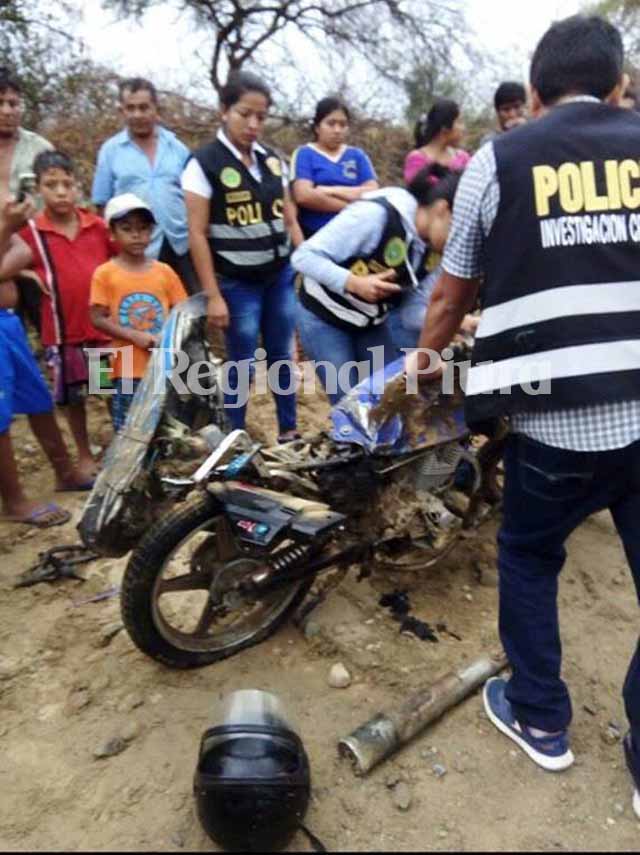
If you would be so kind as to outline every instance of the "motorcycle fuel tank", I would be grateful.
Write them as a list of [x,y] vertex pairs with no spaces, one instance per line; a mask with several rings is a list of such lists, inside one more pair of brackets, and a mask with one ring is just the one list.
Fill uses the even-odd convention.
[[[354,387],[330,412],[333,428],[330,434],[335,442],[359,445],[371,454],[396,456],[424,448],[434,447],[463,437],[469,433],[464,417],[462,394],[442,395],[437,384],[417,395],[406,392],[403,383],[405,367],[404,358],[392,363]],[[398,384],[399,406],[397,412],[390,412],[381,418],[379,412],[381,401],[392,384]]]

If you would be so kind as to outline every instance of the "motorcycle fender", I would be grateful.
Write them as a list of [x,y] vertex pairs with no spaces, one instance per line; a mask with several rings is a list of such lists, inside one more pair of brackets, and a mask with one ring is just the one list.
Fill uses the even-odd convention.
[[339,526],[345,522],[346,516],[333,512],[327,504],[307,500],[287,494],[252,485],[232,481],[224,483],[214,482],[209,484],[206,489],[223,507],[236,535],[244,542],[267,547],[288,531],[302,540],[310,540]]

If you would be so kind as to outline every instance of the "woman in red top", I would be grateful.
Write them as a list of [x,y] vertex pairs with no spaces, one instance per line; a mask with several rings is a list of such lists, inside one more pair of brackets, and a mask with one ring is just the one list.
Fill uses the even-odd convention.
[[41,336],[54,377],[54,398],[57,405],[64,406],[78,451],[78,465],[89,484],[95,473],[95,461],[91,452],[87,428],[85,401],[88,390],[88,364],[84,348],[106,346],[110,339],[91,325],[89,310],[89,299],[91,279],[96,268],[112,257],[113,251],[108,229],[102,219],[76,206],[79,192],[72,161],[62,152],[48,151],[39,155],[33,163],[45,209],[20,232],[17,240],[5,257],[0,268],[0,279],[14,276],[18,270],[30,268],[39,276],[44,294],[41,305]]

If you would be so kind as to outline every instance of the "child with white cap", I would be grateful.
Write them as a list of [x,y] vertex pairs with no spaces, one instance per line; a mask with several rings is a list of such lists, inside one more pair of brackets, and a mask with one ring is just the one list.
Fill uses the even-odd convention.
[[116,432],[123,426],[136,388],[145,371],[150,356],[149,351],[155,347],[161,329],[171,308],[188,297],[185,289],[176,273],[167,265],[145,256],[145,251],[150,243],[155,219],[150,207],[138,197],[129,192],[110,199],[106,207],[104,215],[119,253],[95,271],[91,285],[90,308],[92,324],[112,337],[111,345],[117,351],[111,364],[115,387],[112,410],[114,428]]

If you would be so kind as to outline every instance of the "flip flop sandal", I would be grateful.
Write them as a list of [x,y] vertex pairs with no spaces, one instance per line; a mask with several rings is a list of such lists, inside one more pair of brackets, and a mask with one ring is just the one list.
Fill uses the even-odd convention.
[[[49,504],[32,512],[29,516],[23,519],[14,519],[10,521],[33,526],[37,528],[44,529],[65,524],[71,519],[71,513],[64,509],[53,503]],[[54,512],[62,515],[52,521],[47,522],[46,520],[38,521],[47,514],[53,514]]]

